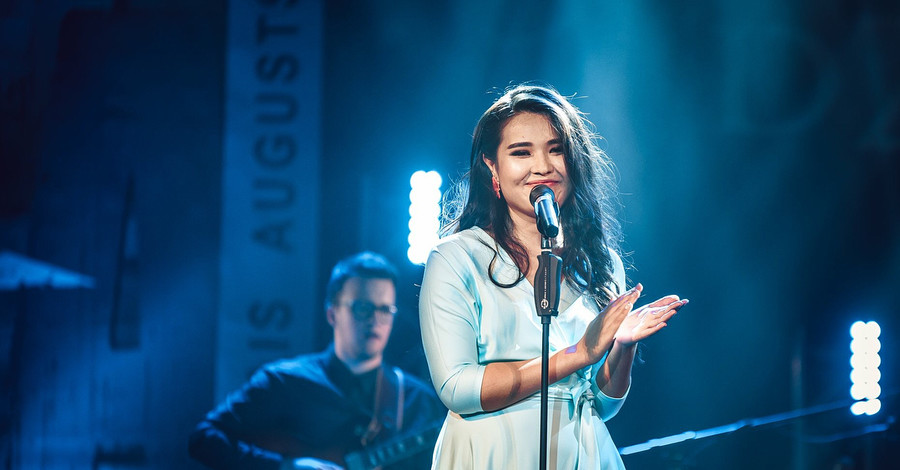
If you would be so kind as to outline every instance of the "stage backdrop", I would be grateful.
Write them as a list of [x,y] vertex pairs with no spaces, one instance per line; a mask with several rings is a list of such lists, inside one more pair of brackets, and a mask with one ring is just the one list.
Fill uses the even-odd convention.
[[307,350],[312,343],[307,321],[309,300],[316,298],[319,188],[320,132],[320,96],[322,40],[322,9],[319,1],[287,2],[264,2],[236,0],[229,2],[228,14],[223,165],[221,244],[218,338],[216,360],[215,396],[217,400],[240,385],[263,362]]

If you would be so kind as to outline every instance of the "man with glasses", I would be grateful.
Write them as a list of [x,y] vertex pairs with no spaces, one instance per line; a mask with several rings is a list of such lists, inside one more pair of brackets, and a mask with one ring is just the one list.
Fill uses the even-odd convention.
[[396,307],[396,270],[380,255],[364,252],[342,260],[334,267],[326,291],[326,317],[333,330],[333,342],[324,352],[279,361],[263,366],[250,381],[207,415],[192,435],[189,448],[192,457],[212,468],[221,469],[385,469],[428,468],[439,425],[446,412],[430,386],[395,367],[383,364],[383,353],[392,330]]

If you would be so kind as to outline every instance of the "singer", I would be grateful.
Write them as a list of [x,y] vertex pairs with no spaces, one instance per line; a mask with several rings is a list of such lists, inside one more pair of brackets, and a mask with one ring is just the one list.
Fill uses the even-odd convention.
[[596,145],[591,123],[565,98],[550,87],[525,84],[510,89],[487,109],[475,127],[469,169],[447,209],[443,239],[428,257],[420,297],[420,317],[424,345],[432,381],[448,412],[434,452],[433,469],[539,469],[539,445],[542,327],[535,310],[533,284],[542,243],[534,207],[528,197],[536,185],[549,186],[559,207],[559,231],[552,250],[562,259],[562,282],[558,317],[551,322],[549,370],[549,469],[619,469],[625,467],[603,422],[613,417],[622,405],[631,384],[631,370],[637,342],[659,332],[687,301],[672,294],[635,309],[642,290],[640,283],[626,291],[623,263],[617,254],[620,233],[613,209],[616,199],[611,160]]

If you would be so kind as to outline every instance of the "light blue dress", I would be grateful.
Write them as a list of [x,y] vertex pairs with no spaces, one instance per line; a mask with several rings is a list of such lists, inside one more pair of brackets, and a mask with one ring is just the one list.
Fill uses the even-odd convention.
[[[536,313],[533,286],[525,279],[512,288],[501,288],[492,283],[487,273],[495,249],[500,252],[494,271],[496,280],[505,283],[515,281],[518,271],[511,259],[484,230],[474,227],[445,238],[431,253],[427,261],[420,297],[420,318],[424,347],[432,381],[441,399],[450,410],[435,448],[432,469],[514,469],[531,470],[539,468],[540,392],[498,411],[483,412],[480,397],[485,365],[492,362],[535,359],[541,356],[542,326]],[[549,469],[623,469],[624,465],[604,423],[616,414],[625,399],[608,397],[599,390],[594,379],[601,363],[587,367],[550,386],[548,397]],[[549,342],[551,353],[576,344],[598,311],[589,298],[581,296],[563,282],[559,314],[551,323]],[[622,291],[625,283],[621,260],[614,254],[614,278],[617,285],[609,287],[617,294]]]

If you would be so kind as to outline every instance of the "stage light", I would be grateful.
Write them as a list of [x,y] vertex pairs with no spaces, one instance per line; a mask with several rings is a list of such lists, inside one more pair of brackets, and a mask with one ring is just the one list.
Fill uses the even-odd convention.
[[879,369],[881,362],[879,353],[881,346],[879,338],[882,330],[876,321],[865,322],[857,321],[851,325],[850,330],[851,339],[850,346],[852,353],[850,360],[851,370],[850,375],[851,383],[850,394],[853,399],[858,401],[852,404],[850,410],[854,415],[866,414],[875,415],[881,408],[879,397],[881,393],[880,381],[881,373]]
[[866,366],[875,367],[875,368],[880,367],[881,363],[881,356],[877,353],[866,354],[868,355],[856,354],[852,354],[850,360],[850,364],[853,369],[861,369]]
[[866,324],[868,328],[870,333],[873,337],[877,338],[881,335],[881,330],[880,326],[877,322],[873,321],[870,321]]
[[865,412],[868,415],[873,415],[878,412],[881,408],[881,404],[880,400],[876,398],[877,399],[872,399],[867,402],[868,406]]
[[881,404],[880,400],[876,399],[855,402],[851,407],[851,412],[855,415],[860,415],[864,414],[869,415],[873,415],[877,413],[881,408]]
[[856,321],[851,325],[850,332],[851,338],[855,338],[863,336],[867,329],[865,322],[860,321]]
[[424,172],[420,170],[413,173],[410,179],[410,204],[409,208],[410,220],[408,225],[410,232],[408,237],[409,247],[407,252],[408,258],[412,263],[421,264],[425,262],[432,247],[437,243],[440,224],[440,209],[442,177],[435,171]]

